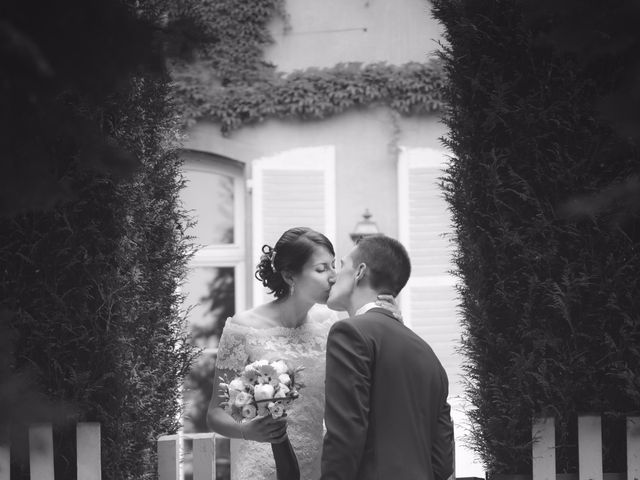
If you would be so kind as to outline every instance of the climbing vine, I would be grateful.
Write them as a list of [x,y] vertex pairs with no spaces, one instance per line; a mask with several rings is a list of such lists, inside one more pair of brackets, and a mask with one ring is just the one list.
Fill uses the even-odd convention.
[[277,16],[283,19],[285,34],[289,26],[283,0],[259,0],[248,2],[241,0],[209,0],[200,5],[198,15],[207,26],[209,41],[206,47],[195,52],[190,61],[172,65],[178,103],[186,123],[191,124],[201,117],[219,122],[224,135],[247,124],[255,124],[271,118],[323,119],[352,108],[385,105],[404,115],[415,115],[439,111],[444,105],[441,93],[445,76],[439,61],[433,60],[427,63],[412,62],[402,65],[346,63],[323,69],[312,68],[283,75],[277,73],[273,64],[263,60],[262,53],[264,47],[274,42],[267,25]]

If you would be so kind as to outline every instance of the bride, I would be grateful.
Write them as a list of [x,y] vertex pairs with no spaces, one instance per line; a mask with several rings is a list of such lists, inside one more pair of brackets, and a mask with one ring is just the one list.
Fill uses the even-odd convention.
[[[332,323],[338,318],[327,310],[319,314],[309,310],[316,304],[325,304],[336,277],[334,247],[324,235],[309,228],[297,227],[284,232],[273,248],[265,245],[262,250],[263,254],[256,270],[256,278],[276,296],[275,300],[240,313],[227,320],[219,342],[213,393],[208,412],[208,424],[213,431],[230,438],[239,439],[238,454],[234,455],[231,467],[231,479],[236,480],[276,480],[276,472],[270,443],[279,443],[289,438],[297,456],[301,479],[319,478],[323,435],[325,357],[326,338]],[[237,423],[220,405],[220,377],[230,379],[238,375],[248,363],[261,359],[272,360],[282,359],[292,367],[304,367],[297,377],[304,385],[300,392],[300,396],[289,408],[286,416],[274,420],[270,415],[254,418],[244,423]],[[380,297],[380,305],[397,313],[393,297]]]

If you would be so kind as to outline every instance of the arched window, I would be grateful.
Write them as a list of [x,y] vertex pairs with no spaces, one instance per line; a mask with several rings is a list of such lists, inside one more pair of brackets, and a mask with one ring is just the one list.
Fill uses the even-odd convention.
[[188,309],[188,322],[192,338],[197,345],[204,348],[202,355],[197,359],[186,383],[184,396],[186,411],[184,422],[184,432],[207,432],[206,413],[211,392],[217,346],[226,319],[237,311],[246,309],[246,256],[245,225],[246,185],[244,164],[221,156],[195,151],[183,151],[182,155],[184,160],[183,173],[186,183],[181,193],[182,202],[194,222],[187,230],[196,248],[190,262],[186,280],[182,288],[185,299],[184,306]]

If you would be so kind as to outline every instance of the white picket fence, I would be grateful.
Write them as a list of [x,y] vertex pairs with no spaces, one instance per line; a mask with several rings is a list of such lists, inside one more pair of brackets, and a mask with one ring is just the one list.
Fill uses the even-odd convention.
[[[54,480],[54,449],[52,424],[47,423],[32,425],[29,429],[29,456],[30,476],[31,480]],[[101,480],[101,456],[100,423],[78,423],[76,428],[77,438],[77,478],[84,480]],[[7,431],[3,431],[3,435],[0,439],[0,480],[10,480],[10,458],[11,454],[9,442],[9,436]]]
[[[578,450],[579,480],[603,480],[601,416],[596,415],[579,415],[578,420]],[[532,423],[532,439],[534,440],[532,450],[532,474],[533,480],[556,480],[555,433],[555,422],[552,417],[535,419]],[[627,469],[626,478],[630,480],[640,480],[640,417],[627,417],[626,424]]]
[[216,470],[224,459],[216,459],[216,441],[225,440],[225,437],[212,433],[185,434],[169,435],[163,436],[158,439],[158,480],[182,480],[184,476],[183,469],[186,463],[185,442],[192,441],[192,447],[189,460],[189,470],[191,471],[193,480],[208,480],[217,479]]
[[[184,441],[192,440],[193,444],[191,461],[193,480],[211,480],[216,478],[216,441],[224,438],[212,433],[184,434],[162,436],[158,440],[158,468],[159,480],[179,480],[183,479]],[[601,418],[597,415],[581,415],[578,419],[578,434],[579,480],[603,480]],[[555,423],[553,418],[539,418],[532,421],[532,450],[532,480],[556,480],[555,435]],[[78,423],[77,428],[77,479],[88,480],[101,480],[101,456],[100,423]],[[54,480],[54,454],[53,433],[51,424],[40,424],[29,427],[29,460],[31,480]],[[627,480],[640,480],[640,415],[626,418]],[[3,430],[0,434],[0,480],[10,480],[10,448],[7,432]]]
[[[219,466],[228,460],[216,458],[216,441],[225,438],[213,433],[185,434],[163,436],[158,439],[158,470],[159,480],[180,480],[184,479],[185,462],[193,473],[193,480],[212,480],[216,478],[216,459]],[[29,430],[29,470],[31,480],[55,480],[54,467],[55,450],[52,425],[48,423],[30,425]],[[78,423],[76,427],[77,445],[77,479],[82,480],[101,480],[101,429],[99,423]],[[11,449],[8,430],[0,428],[0,480],[10,480]],[[185,455],[184,443],[190,439],[193,443],[192,452]]]

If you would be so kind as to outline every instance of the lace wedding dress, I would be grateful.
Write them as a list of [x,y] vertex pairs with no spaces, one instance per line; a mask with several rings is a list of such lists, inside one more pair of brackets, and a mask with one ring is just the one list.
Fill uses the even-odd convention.
[[[216,366],[220,375],[227,379],[235,377],[248,363],[263,359],[270,361],[280,359],[286,361],[290,367],[305,367],[295,378],[305,385],[300,390],[300,397],[288,408],[288,434],[298,460],[301,480],[319,479],[323,436],[325,353],[327,334],[336,317],[327,313],[322,320],[312,319],[297,328],[276,327],[266,328],[253,328],[228,321],[219,342]],[[270,444],[233,439],[232,443],[231,480],[276,480],[275,464]]]

